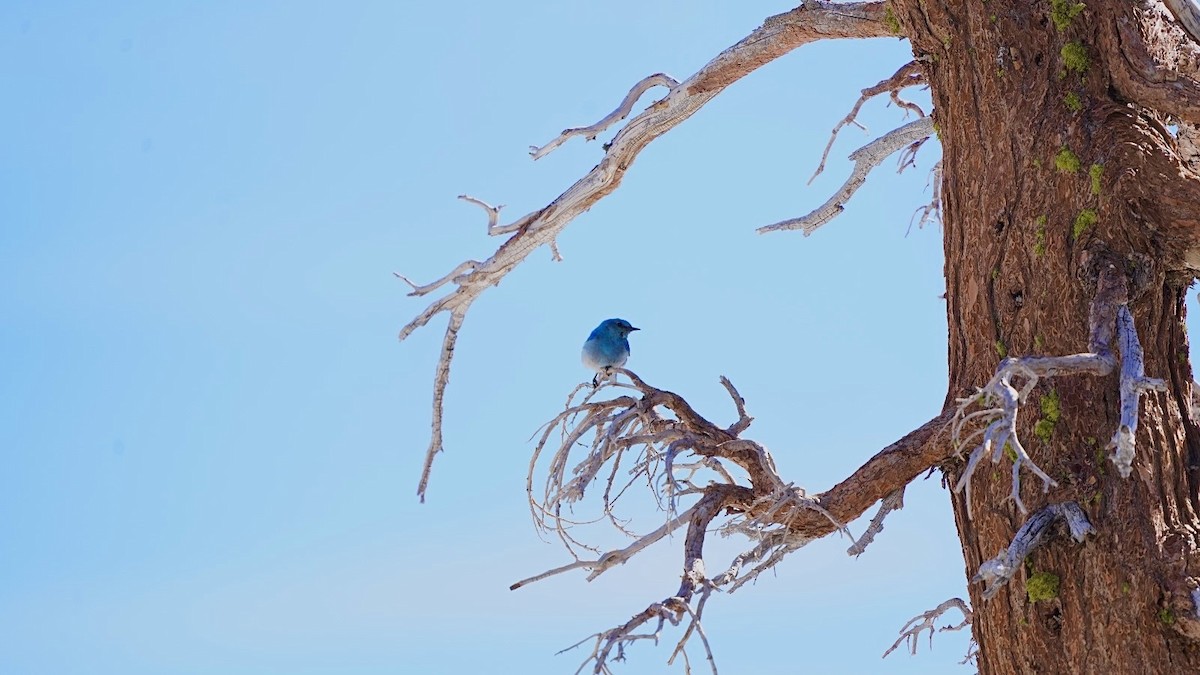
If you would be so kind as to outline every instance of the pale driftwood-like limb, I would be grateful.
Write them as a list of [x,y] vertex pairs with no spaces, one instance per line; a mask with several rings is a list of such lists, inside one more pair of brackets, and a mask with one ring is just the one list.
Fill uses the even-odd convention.
[[[703,418],[679,395],[650,386],[630,370],[615,369],[622,381],[607,380],[598,387],[579,386],[568,398],[563,410],[539,430],[527,480],[531,514],[539,531],[556,533],[575,560],[513,584],[513,589],[568,571],[589,570],[588,581],[631,558],[686,525],[683,584],[675,594],[651,605],[620,626],[591,636],[592,649],[582,667],[601,673],[633,643],[642,640],[658,641],[667,625],[678,627],[683,633],[670,657],[688,659],[684,647],[698,635],[710,665],[713,657],[701,624],[705,604],[714,591],[735,592],[809,542],[833,532],[847,533],[844,523],[861,515],[873,503],[882,499],[881,512],[898,507],[903,486],[951,454],[948,439],[940,436],[951,418],[949,410],[879,453],[850,478],[822,495],[814,496],[782,480],[766,447],[738,436],[751,425],[745,401],[726,377],[720,381],[734,402],[738,420],[724,428]],[[667,515],[664,523],[645,535],[628,531],[613,514],[622,491],[612,490],[618,468],[653,491]],[[590,496],[602,514],[590,523],[606,519],[634,541],[628,546],[592,556],[578,555],[576,548],[592,549],[572,532],[585,524],[563,516]],[[714,530],[724,536],[743,536],[752,544],[722,572],[710,578],[705,570],[703,543],[705,533]],[[697,499],[678,516],[673,512],[675,499]],[[535,473],[545,473],[545,487],[535,491]],[[868,538],[881,529],[877,521],[868,528]],[[606,394],[626,391],[635,393],[603,398]]]
[[942,212],[942,160],[940,160],[931,168],[926,188],[932,188],[932,194],[929,202],[915,210],[910,222],[906,235],[911,231],[914,220],[919,228],[923,228],[924,224],[933,222],[940,223]]
[[458,196],[458,199],[477,205],[488,214],[487,232],[488,236],[497,236],[518,231],[530,220],[537,215],[537,212],[531,213],[512,223],[504,226],[499,225],[499,214],[504,205],[493,206],[475,197],[463,194]]
[[636,103],[646,91],[657,86],[661,86],[672,89],[679,85],[678,81],[663,73],[656,73],[645,78],[633,86],[624,99],[613,111],[596,123],[586,127],[572,128],[564,130],[561,134],[544,146],[530,146],[530,155],[536,160],[548,154],[571,138],[577,136],[584,136],[586,141],[591,141],[613,124],[627,117]]
[[883,524],[886,517],[891,511],[902,509],[903,505],[904,488],[901,489],[887,496],[881,501],[879,509],[862,536],[857,539],[847,551],[848,555],[860,556],[873,541],[876,535],[884,529]]
[[[992,379],[974,395],[959,400],[952,435],[956,447],[960,451],[980,439],[969,455],[967,465],[955,486],[955,491],[964,491],[968,514],[972,515],[971,480],[979,462],[986,456],[995,464],[1009,451],[1013,465],[1010,497],[1022,514],[1028,512],[1020,495],[1020,466],[1025,465],[1043,481],[1044,492],[1056,484],[1029,456],[1016,433],[1016,421],[1020,406],[1041,378],[1067,374],[1107,375],[1116,367],[1116,361],[1111,348],[1117,313],[1127,300],[1127,280],[1111,265],[1100,272],[1089,316],[1089,353],[1046,357],[1011,357],[1003,359]],[[966,434],[968,426],[981,421],[986,425]],[[968,408],[977,404],[984,406],[982,410],[967,413]],[[1013,378],[1023,379],[1020,391],[1013,385]]]
[[924,73],[920,63],[913,61],[903,66],[892,75],[873,86],[863,89],[860,96],[848,114],[834,126],[831,132],[830,138],[824,150],[817,168],[808,181],[810,185],[823,170],[832,147],[841,129],[846,126],[852,124],[867,131],[857,120],[857,116],[863,104],[870,99],[885,92],[890,92],[897,105],[916,112],[919,116],[924,117],[924,112],[919,108],[898,98],[898,91],[924,82]]
[[[959,400],[959,414],[954,425],[953,436],[956,445],[967,445],[980,435],[983,441],[971,451],[965,470],[954,487],[955,491],[964,491],[969,516],[972,511],[971,479],[978,464],[984,457],[990,457],[993,463],[999,462],[1006,449],[1010,452],[1013,466],[1010,497],[1022,513],[1028,512],[1020,495],[1020,466],[1025,465],[1042,480],[1044,492],[1057,484],[1030,457],[1017,436],[1016,423],[1019,406],[1042,375],[1058,371],[1094,369],[1104,360],[1095,354],[1081,354],[1063,357],[1043,357],[1038,359],[1040,368],[1027,364],[1024,359],[1007,358],[1002,361],[991,381],[975,395]],[[981,415],[987,423],[987,427],[963,437],[964,428]],[[966,409],[977,402],[989,406],[982,411],[967,415]],[[1024,378],[1023,388],[1019,391],[1012,385],[1012,379],[1017,376]]]
[[1200,8],[1196,5],[1195,0],[1162,0],[1167,8],[1196,44],[1200,44]]
[[759,233],[800,229],[807,236],[842,212],[845,204],[862,185],[870,171],[880,164],[889,156],[933,134],[932,118],[924,117],[899,127],[853,152],[849,157],[854,163],[851,174],[841,188],[822,205],[805,216],[786,220],[758,228]]
[[[930,647],[932,649],[933,637],[935,632],[955,631],[963,629],[972,622],[972,610],[966,602],[956,597],[945,601],[935,608],[910,619],[900,630],[900,635],[893,645],[883,653],[882,658],[886,657],[893,652],[903,643],[907,641],[912,655],[916,655],[920,636],[923,631],[928,630]],[[952,608],[958,609],[963,615],[962,621],[955,625],[946,625],[939,629],[935,627],[935,623],[945,612]]]
[[[469,272],[446,276],[457,287],[434,301],[399,331],[400,341],[444,311],[452,316],[451,326],[455,331],[471,305],[486,289],[497,284],[536,249],[548,245],[555,254],[554,241],[566,225],[616,189],[640,152],[652,141],[685,121],[724,89],[760,67],[801,46],[818,40],[886,37],[892,34],[884,23],[885,2],[840,3],[811,0],[790,11],[768,18],[764,24],[711,60],[689,78],[672,87],[666,96],[633,117],[616,133],[599,164],[550,203],[508,226],[499,227],[498,214],[492,231],[513,232],[488,259],[470,266]],[[453,351],[443,349],[435,380],[435,391],[443,391]],[[441,407],[435,404],[431,447],[440,451]],[[429,476],[426,470],[417,492],[423,499]],[[435,403],[442,397],[435,392]]]
[[442,451],[442,414],[444,407],[444,397],[449,375],[450,356],[454,349],[458,333],[465,317],[465,309],[451,312],[449,321],[436,371],[432,405],[434,411],[430,444],[427,450],[417,491],[421,501],[424,502],[424,497],[436,454]]
[[608,552],[594,560],[580,560],[519,581],[510,586],[511,591],[534,582],[576,569],[587,569],[592,571],[586,579],[590,581],[614,566],[625,563],[637,553],[670,534],[681,526],[689,522],[697,506],[693,507],[676,517],[671,519],[661,527],[643,536],[625,548]]
[[[580,672],[591,663],[595,674],[610,672],[608,666],[610,661],[623,659],[626,647],[640,640],[651,640],[657,643],[663,629],[667,623],[678,627],[685,616],[691,618],[671,657],[683,651],[687,640],[694,631],[700,635],[713,673],[717,672],[711,649],[700,625],[704,603],[713,588],[706,577],[703,556],[704,542],[707,526],[736,495],[732,485],[707,492],[698,502],[692,512],[684,546],[684,570],[680,587],[676,594],[661,601],[652,604],[621,625],[594,635],[593,649],[576,672]],[[653,632],[637,632],[645,625],[654,622]],[[696,607],[690,605],[698,599]]]
[[1095,531],[1080,507],[1074,502],[1047,505],[1031,515],[1014,536],[1008,548],[999,552],[996,557],[982,563],[972,582],[985,582],[984,599],[990,599],[1016,574],[1027,555],[1041,543],[1044,537],[1059,520],[1065,522],[1072,538],[1081,544],[1087,535]]
[[1135,444],[1139,418],[1139,407],[1141,396],[1153,391],[1166,392],[1167,388],[1164,380],[1145,377],[1143,353],[1132,316],[1127,307],[1122,304],[1117,313],[1117,335],[1121,358],[1120,383],[1120,424],[1108,446],[1112,451],[1111,458],[1122,478],[1128,478],[1132,471],[1132,463],[1135,456]]

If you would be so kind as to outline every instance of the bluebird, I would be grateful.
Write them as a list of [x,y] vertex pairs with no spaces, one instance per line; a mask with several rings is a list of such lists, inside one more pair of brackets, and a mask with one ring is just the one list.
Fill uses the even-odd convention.
[[605,320],[591,332],[582,349],[582,363],[597,373],[593,380],[593,387],[598,386],[602,374],[606,376],[611,374],[612,369],[621,367],[625,364],[630,354],[630,347],[627,337],[631,331],[640,330],[623,319],[615,318]]

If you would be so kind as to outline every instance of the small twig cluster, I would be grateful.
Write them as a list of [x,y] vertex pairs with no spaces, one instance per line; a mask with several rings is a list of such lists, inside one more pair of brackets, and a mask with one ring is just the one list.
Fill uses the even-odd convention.
[[[917,653],[920,635],[924,631],[929,630],[929,642],[931,650],[935,632],[958,631],[970,625],[973,617],[972,610],[965,601],[956,597],[944,601],[935,608],[910,619],[900,630],[900,635],[892,646],[883,653],[884,658],[896,650],[902,643],[907,642],[912,656]],[[952,608],[958,609],[964,617],[960,623],[937,628],[934,623],[947,611]]]
[[[736,407],[738,419],[727,427],[719,427],[701,416],[677,394],[650,386],[629,370],[617,369],[615,373],[629,378],[629,384],[612,377],[595,388],[582,384],[569,394],[564,410],[547,423],[539,434],[528,471],[527,489],[532,517],[539,531],[555,534],[575,561],[516,583],[513,588],[576,569],[588,570],[589,581],[686,525],[683,583],[675,594],[649,606],[622,625],[591,636],[593,647],[585,662],[596,672],[607,672],[608,662],[622,658],[626,647],[639,640],[657,641],[666,625],[685,627],[671,658],[688,656],[683,647],[698,634],[710,663],[712,656],[700,620],[712,591],[735,591],[814,538],[798,532],[802,514],[816,512],[828,520],[834,530],[849,533],[815,498],[779,477],[768,449],[740,436],[752,422],[739,393],[727,378],[720,379]],[[634,532],[615,512],[615,506],[631,485],[640,483],[651,493],[664,515],[664,522],[651,532]],[[742,535],[754,543],[721,573],[709,578],[703,557],[705,536],[718,518],[725,517],[715,530],[724,536]],[[634,540],[628,546],[604,552],[574,535],[576,526],[606,520],[616,531]],[[599,515],[589,521],[570,517],[570,510],[595,492],[599,494]],[[541,489],[534,490],[535,476],[544,463],[545,479]],[[680,500],[696,499],[680,514]],[[885,499],[884,514],[895,505]],[[602,399],[609,392],[628,392]],[[873,526],[871,537],[883,527]]]

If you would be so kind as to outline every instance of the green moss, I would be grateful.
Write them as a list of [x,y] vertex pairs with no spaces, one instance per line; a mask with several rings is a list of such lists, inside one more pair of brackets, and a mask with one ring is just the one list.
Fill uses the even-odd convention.
[[1018,456],[1015,450],[1010,444],[1006,443],[1004,447],[1003,452],[1004,456],[1011,462],[1016,463]]
[[1034,425],[1034,435],[1044,442],[1049,442],[1055,427],[1061,416],[1060,401],[1056,391],[1052,390],[1040,399],[1040,406],[1043,417]]
[[1175,622],[1175,616],[1173,611],[1169,608],[1165,607],[1159,610],[1158,617],[1159,619],[1164,625],[1169,626]]
[[1040,158],[1034,158],[1032,162],[1033,166],[1040,169],[1042,166],[1042,162]]
[[1081,164],[1079,159],[1069,148],[1063,147],[1057,154],[1054,159],[1055,165],[1058,171],[1066,173],[1075,173],[1080,170]]
[[1089,176],[1091,180],[1091,191],[1093,195],[1099,196],[1101,193],[1101,181],[1103,174],[1103,165],[1099,164],[1092,164],[1089,168]]
[[1044,255],[1046,251],[1046,227],[1047,217],[1043,214],[1035,220],[1037,227],[1035,231],[1035,242],[1033,250],[1036,256]]
[[1006,346],[1002,340],[996,340],[994,347],[997,353],[1002,359],[1007,357],[1008,354]]
[[992,270],[992,280],[997,280],[1000,276],[1000,271],[997,267]]
[[1041,419],[1034,425],[1034,435],[1044,442],[1048,442],[1052,435],[1055,424],[1054,422],[1047,419]]
[[1121,589],[1123,594],[1128,595],[1131,593],[1131,585],[1127,582],[1122,582]]
[[1041,397],[1040,402],[1040,408],[1043,414],[1043,418],[1056,423],[1061,419],[1061,405],[1059,396],[1055,390],[1051,390],[1049,393]]
[[995,14],[991,14],[989,18],[989,21],[993,24],[997,22],[997,17]]
[[1090,59],[1086,49],[1079,41],[1073,41],[1065,44],[1062,48],[1060,52],[1065,69],[1070,72],[1083,73],[1087,70],[1090,65]]
[[1044,345],[1044,340],[1043,336],[1039,334],[1040,335],[1035,335],[1034,340],[1034,345],[1035,349],[1039,350],[1039,351],[1043,349]]
[[1084,232],[1098,221],[1098,217],[1095,211],[1091,209],[1084,209],[1076,218],[1073,225],[1072,234],[1074,239],[1079,239]]
[[1084,3],[1080,2],[1076,3],[1069,0],[1051,0],[1051,11],[1050,16],[1057,30],[1060,32],[1064,31],[1070,24],[1086,7]]
[[890,4],[885,7],[885,12],[883,22],[890,32],[894,34],[899,34],[901,31],[901,27],[898,20],[895,15]]
[[1078,112],[1082,110],[1083,105],[1079,96],[1074,92],[1070,92],[1065,95],[1064,100],[1067,108],[1073,112]]
[[1028,578],[1026,582],[1026,589],[1028,598],[1031,603],[1036,603],[1042,601],[1052,600],[1058,596],[1060,581],[1058,576],[1048,572],[1037,572]]

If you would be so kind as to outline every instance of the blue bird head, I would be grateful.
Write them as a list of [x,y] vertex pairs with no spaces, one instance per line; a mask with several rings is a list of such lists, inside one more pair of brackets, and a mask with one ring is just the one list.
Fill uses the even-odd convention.
[[626,320],[618,318],[604,320],[597,328],[597,332],[602,331],[609,334],[614,334],[622,338],[627,336],[633,331],[641,330],[633,326]]

